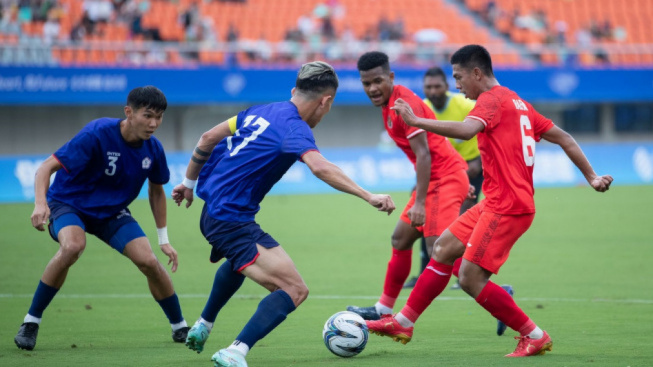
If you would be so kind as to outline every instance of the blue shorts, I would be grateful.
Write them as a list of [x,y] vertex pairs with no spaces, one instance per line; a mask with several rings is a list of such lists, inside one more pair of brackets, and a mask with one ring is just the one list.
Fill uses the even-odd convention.
[[122,254],[127,243],[139,237],[145,237],[144,233],[127,208],[111,218],[99,219],[86,215],[70,205],[53,200],[48,202],[49,207],[51,211],[50,220],[48,227],[51,237],[58,242],[58,234],[61,229],[67,226],[76,225],[80,227],[86,232],[94,235]]
[[227,258],[232,264],[232,270],[239,272],[248,266],[254,263],[259,254],[256,244],[259,244],[266,248],[273,248],[279,246],[278,242],[268,234],[262,230],[256,222],[228,222],[215,219],[211,217],[207,211],[207,207],[205,203],[202,213],[200,223],[200,228],[202,233],[212,247],[210,261],[214,263],[217,262],[223,258]]

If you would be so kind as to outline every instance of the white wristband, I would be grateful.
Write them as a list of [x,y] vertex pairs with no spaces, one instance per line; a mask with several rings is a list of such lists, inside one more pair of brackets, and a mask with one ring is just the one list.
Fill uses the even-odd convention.
[[157,230],[159,245],[160,246],[167,244],[169,244],[169,242],[167,230],[167,226],[162,228],[157,228]]
[[194,189],[196,185],[197,181],[198,180],[191,180],[187,178],[184,178],[182,182],[182,185],[189,189]]

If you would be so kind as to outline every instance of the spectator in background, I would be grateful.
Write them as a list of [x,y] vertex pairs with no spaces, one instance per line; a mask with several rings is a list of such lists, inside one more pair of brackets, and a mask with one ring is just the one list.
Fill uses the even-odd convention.
[[392,25],[391,23],[387,18],[385,14],[379,18],[377,25],[377,28],[378,40],[383,41],[385,41],[390,40],[390,36],[392,31]]
[[113,7],[112,3],[108,0],[84,0],[82,8],[86,11],[90,20],[96,23],[100,22],[105,23],[110,21],[113,15]]
[[56,5],[56,1],[52,0],[32,0],[32,20],[42,22],[46,21],[48,18],[48,14],[51,8],[52,8]]
[[29,0],[20,0],[18,3],[18,22],[20,23],[27,22],[31,22],[32,20],[32,14],[31,1]]
[[270,45],[269,41],[267,41],[264,34],[261,34],[258,40],[245,40],[241,42],[241,48],[245,53],[245,54],[250,61],[260,61],[264,62],[270,60],[272,55],[272,49]]
[[94,34],[95,30],[95,23],[88,17],[88,12],[84,11],[81,20],[71,29],[70,38],[73,42],[81,41],[88,35]]
[[58,15],[54,12],[50,12],[48,19],[44,24],[42,32],[43,32],[43,40],[46,45],[50,45],[58,39],[61,28]]
[[554,23],[555,34],[555,40],[558,45],[565,45],[566,43],[566,34],[568,27],[567,23],[563,20],[559,20]]
[[12,5],[4,8],[0,22],[0,33],[18,35],[21,31],[19,22],[18,21],[18,8],[16,5]]
[[297,28],[293,28],[288,30],[287,30],[285,35],[284,40],[277,45],[277,57],[279,61],[286,62],[290,62],[300,60],[301,44],[303,37],[301,31]]
[[400,14],[392,24],[391,22],[390,35],[390,40],[400,41],[404,39],[405,30],[403,17]]
[[227,52],[225,57],[227,65],[233,65],[233,66],[237,65],[238,61],[237,57],[238,47],[239,33],[237,29],[232,22],[230,23],[228,28],[226,37],[227,45]]
[[186,10],[180,16],[180,22],[187,33],[189,28],[198,23],[200,18],[199,14],[199,10],[196,2],[192,2]]
[[335,31],[332,20],[330,16],[324,16],[326,17],[322,18],[322,22],[321,33],[325,40],[330,41],[334,39],[335,37]]
[[316,27],[313,19],[311,15],[305,14],[299,17],[297,21],[297,29],[301,32],[302,40],[308,39],[314,32]]
[[494,0],[489,0],[485,6],[481,11],[481,17],[487,24],[494,25],[498,14],[498,9]]

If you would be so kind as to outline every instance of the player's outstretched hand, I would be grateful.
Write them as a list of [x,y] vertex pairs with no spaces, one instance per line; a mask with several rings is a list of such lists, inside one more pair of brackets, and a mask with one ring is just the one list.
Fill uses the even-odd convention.
[[476,199],[475,191],[476,191],[474,186],[470,184],[468,192],[466,199],[472,200]]
[[598,176],[593,179],[590,183],[590,184],[596,191],[600,192],[604,192],[608,190],[613,180],[612,176],[608,175],[604,175],[602,176]]
[[31,220],[32,224],[36,229],[40,231],[44,231],[48,221],[50,214],[50,210],[47,204],[36,204],[33,212],[31,216]]
[[172,198],[179,207],[185,198],[186,202],[186,208],[190,207],[194,199],[193,190],[188,188],[182,184],[179,184],[173,189],[172,194]]
[[402,99],[398,98],[395,102],[394,106],[390,107],[390,109],[394,110],[401,116],[405,123],[411,126],[415,126],[416,122],[417,122],[417,118],[412,109],[410,105]]
[[176,272],[178,265],[178,256],[176,250],[169,244],[165,244],[160,246],[161,249],[165,255],[169,257],[168,265],[172,264],[171,270],[173,273]]
[[389,195],[381,194],[372,194],[368,202],[371,205],[375,207],[380,211],[387,212],[389,216],[395,209],[395,205],[392,199]]

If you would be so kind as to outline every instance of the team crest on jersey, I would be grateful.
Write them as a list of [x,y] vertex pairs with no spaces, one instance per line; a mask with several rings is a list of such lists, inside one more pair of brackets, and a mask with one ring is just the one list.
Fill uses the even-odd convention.
[[392,122],[391,117],[392,116],[388,115],[387,124],[388,128],[390,128],[391,130],[392,126]]
[[145,157],[142,162],[142,168],[145,169],[149,169],[151,165],[152,161],[149,157]]

